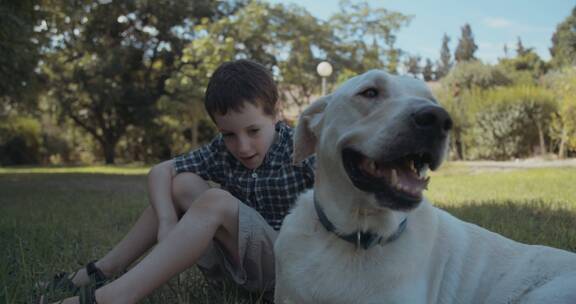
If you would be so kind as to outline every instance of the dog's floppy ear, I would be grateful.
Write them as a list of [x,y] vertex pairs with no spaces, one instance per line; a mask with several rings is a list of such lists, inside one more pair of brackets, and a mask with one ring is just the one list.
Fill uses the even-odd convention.
[[310,105],[300,116],[294,135],[293,163],[298,164],[306,158],[314,153],[315,148],[318,138],[321,124],[329,96],[329,95],[320,98]]

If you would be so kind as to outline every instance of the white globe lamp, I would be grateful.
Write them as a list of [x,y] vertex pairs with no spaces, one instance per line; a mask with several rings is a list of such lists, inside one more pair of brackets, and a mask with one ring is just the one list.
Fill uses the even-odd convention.
[[332,74],[333,70],[332,66],[329,62],[325,61],[321,61],[317,66],[317,72],[322,78],[322,95],[326,95],[326,78],[330,76]]

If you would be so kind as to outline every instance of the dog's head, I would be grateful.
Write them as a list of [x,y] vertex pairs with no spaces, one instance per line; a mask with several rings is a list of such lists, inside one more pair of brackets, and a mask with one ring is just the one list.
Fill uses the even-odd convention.
[[395,76],[382,71],[373,70],[350,79],[334,92],[319,99],[306,109],[301,116],[295,134],[294,162],[298,162],[317,151],[318,172],[321,183],[327,183],[337,187],[349,187],[348,191],[360,191],[364,194],[368,194],[372,205],[397,210],[408,210],[416,207],[423,198],[422,194],[428,183],[427,169],[435,170],[441,163],[447,150],[448,142],[448,133],[452,126],[452,121],[448,114],[433,97],[424,82],[410,77]]

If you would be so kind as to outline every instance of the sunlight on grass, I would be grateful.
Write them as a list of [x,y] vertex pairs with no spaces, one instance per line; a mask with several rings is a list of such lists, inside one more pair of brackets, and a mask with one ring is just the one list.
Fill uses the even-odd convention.
[[449,164],[446,168],[442,168],[431,175],[431,182],[426,195],[434,204],[454,205],[485,201],[513,201],[517,202],[538,200],[545,201],[550,208],[563,207],[576,210],[576,186],[576,168],[549,168],[502,170],[493,170],[489,169],[475,170],[459,164],[455,165]]
[[147,174],[151,167],[143,166],[83,166],[81,167],[0,167],[0,174],[32,174],[36,173],[49,174],[76,173],[105,174],[135,175],[140,175]]

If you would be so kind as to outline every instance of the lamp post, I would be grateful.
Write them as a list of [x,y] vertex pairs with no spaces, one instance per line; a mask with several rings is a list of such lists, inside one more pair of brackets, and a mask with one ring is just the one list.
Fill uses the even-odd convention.
[[322,77],[322,95],[323,97],[326,93],[326,78],[332,74],[333,69],[330,63],[326,61],[321,61],[317,66],[317,70],[318,74]]

